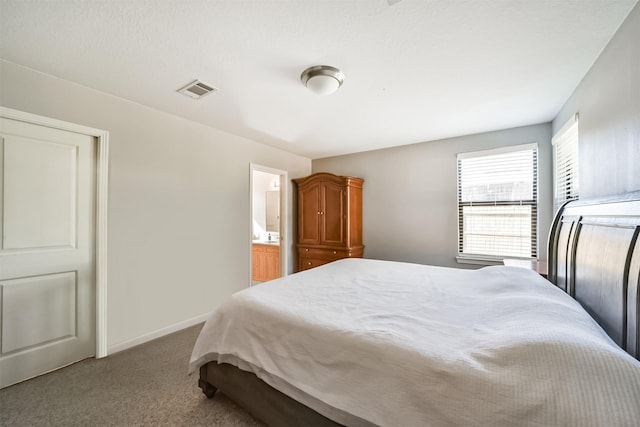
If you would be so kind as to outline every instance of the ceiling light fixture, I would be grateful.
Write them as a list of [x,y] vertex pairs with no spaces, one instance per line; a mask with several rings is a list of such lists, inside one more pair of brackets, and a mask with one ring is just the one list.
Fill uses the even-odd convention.
[[303,71],[300,77],[303,84],[311,91],[319,95],[328,95],[334,92],[343,84],[345,76],[343,72],[333,66],[321,65],[319,66],[312,66]]

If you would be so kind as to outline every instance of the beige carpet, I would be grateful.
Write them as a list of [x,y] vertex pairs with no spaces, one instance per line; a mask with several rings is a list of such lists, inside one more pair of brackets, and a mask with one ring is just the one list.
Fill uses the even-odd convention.
[[102,359],[88,359],[51,373],[0,390],[0,426],[187,426],[264,426],[219,392],[212,401],[205,397],[197,386],[197,375],[187,376],[187,366],[191,350],[202,325],[198,325]]

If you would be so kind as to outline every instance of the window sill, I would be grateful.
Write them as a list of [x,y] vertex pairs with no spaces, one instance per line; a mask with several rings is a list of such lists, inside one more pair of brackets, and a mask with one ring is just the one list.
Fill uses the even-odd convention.
[[503,265],[503,257],[498,258],[494,257],[472,256],[465,255],[467,256],[457,256],[456,259],[457,263],[462,264],[485,265],[485,266],[496,265]]

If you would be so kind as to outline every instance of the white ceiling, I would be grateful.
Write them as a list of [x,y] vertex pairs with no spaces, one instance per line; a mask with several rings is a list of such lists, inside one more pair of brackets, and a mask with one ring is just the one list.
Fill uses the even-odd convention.
[[[0,0],[0,58],[164,111],[311,158],[324,157],[551,121],[638,0],[371,0],[214,0],[44,1]],[[299,75],[306,67],[323,64],[339,67],[346,75],[345,84],[333,95],[319,98],[301,85]],[[175,91],[196,78],[221,90],[195,101]]]

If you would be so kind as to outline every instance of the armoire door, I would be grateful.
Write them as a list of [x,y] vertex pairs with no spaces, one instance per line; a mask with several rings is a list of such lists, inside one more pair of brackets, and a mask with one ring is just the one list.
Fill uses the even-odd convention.
[[96,158],[94,137],[10,119],[2,118],[0,126],[0,388],[95,355],[95,168]]
[[329,182],[322,182],[320,218],[320,227],[321,233],[320,244],[329,246],[336,245],[344,245],[345,241],[345,196],[344,187],[335,183]]
[[299,244],[308,244],[315,245],[320,244],[320,221],[321,207],[320,205],[321,185],[313,185],[300,190],[298,195],[299,211]]

